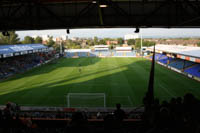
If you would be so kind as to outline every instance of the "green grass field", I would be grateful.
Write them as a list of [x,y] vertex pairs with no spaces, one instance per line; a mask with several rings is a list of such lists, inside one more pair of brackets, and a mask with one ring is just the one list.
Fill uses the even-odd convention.
[[[139,58],[83,58],[71,59],[63,58],[54,63],[47,64],[29,71],[23,74],[19,74],[6,80],[0,81],[0,104],[4,104],[9,101],[15,102],[21,105],[42,106],[67,106],[67,100],[66,95],[69,93],[106,93],[106,106],[109,107],[115,106],[116,103],[120,103],[124,106],[129,107],[136,106],[140,106],[144,95],[147,90],[151,62],[145,59]],[[170,70],[159,65],[155,65],[155,96],[162,100],[171,98],[172,97],[182,96],[186,93],[191,91],[195,96],[200,97],[200,83]],[[71,104],[74,104],[86,102],[85,106],[93,107],[102,105],[103,98],[88,97],[88,102],[86,97],[76,98],[70,100]],[[81,69],[81,72],[78,70]]]

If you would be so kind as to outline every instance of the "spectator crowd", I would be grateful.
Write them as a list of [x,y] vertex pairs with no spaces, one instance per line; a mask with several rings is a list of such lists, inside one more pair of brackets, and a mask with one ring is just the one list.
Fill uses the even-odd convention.
[[[159,100],[155,98],[154,103],[150,109],[149,108],[140,113],[133,112],[126,112],[121,108],[120,104],[116,104],[116,109],[111,112],[105,112],[107,113],[99,112],[83,112],[79,111],[71,112],[61,112],[57,111],[53,112],[37,111],[24,111],[20,110],[20,106],[16,104],[12,103],[8,103],[4,109],[0,111],[0,132],[5,132],[16,133],[20,132],[33,133],[52,133],[81,132],[85,132],[90,133],[95,132],[124,133],[133,133],[131,132],[140,133],[200,133],[200,101],[192,94],[188,93],[183,97],[173,98],[169,101],[164,101],[160,104]],[[144,99],[144,109],[146,105],[146,99]],[[134,113],[136,117],[132,117]]]
[[[151,108],[144,111],[143,118],[145,128],[143,129],[149,129],[145,132],[152,133],[199,133],[200,131],[200,100],[196,98],[193,94],[189,93],[185,94],[184,98],[179,97],[175,98],[171,98],[170,102],[164,101],[160,104],[159,99],[155,99],[153,104]],[[147,99],[144,98],[144,105],[147,104]]]
[[[108,112],[98,112],[76,111],[72,112],[58,111],[33,111],[35,110],[27,111],[21,110],[19,105],[9,102],[4,109],[0,110],[0,132],[17,133],[61,133],[84,132],[91,133],[93,132],[98,133],[102,132],[115,133],[179,133],[200,133],[200,100],[190,93],[188,93],[183,97],[172,98],[168,101],[163,101],[160,103],[159,99],[154,99],[153,104],[149,108],[148,101],[145,97],[143,100],[143,105],[144,110],[139,112],[135,111],[127,112],[122,109],[120,104],[116,104],[116,109],[112,111]],[[46,53],[32,53],[34,54],[22,55],[13,57],[5,58],[0,59],[0,79],[3,79],[15,74],[24,72],[34,67],[44,63],[52,59],[54,55]]]
[[0,79],[6,78],[13,75],[18,73],[22,73],[40,64],[45,63],[45,61],[50,60],[53,56],[53,55],[46,53],[35,53],[31,54],[23,55],[13,57],[5,58],[1,58],[0,61]]

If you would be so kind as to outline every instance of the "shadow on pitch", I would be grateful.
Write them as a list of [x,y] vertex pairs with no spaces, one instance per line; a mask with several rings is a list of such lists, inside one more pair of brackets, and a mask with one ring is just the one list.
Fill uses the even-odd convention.
[[[26,105],[49,106],[66,106],[66,95],[69,93],[106,93],[107,97],[118,96],[130,96],[132,103],[136,106],[140,105],[147,89],[150,69],[151,63],[145,60],[139,60],[128,65],[124,65],[110,69],[106,69],[102,71],[98,71],[94,73],[85,74],[77,76],[72,78],[66,79],[61,79],[55,82],[43,85],[38,85],[37,87],[31,86],[22,90],[21,88],[17,88],[14,92],[7,93],[0,96],[0,104],[4,104],[9,101],[15,102],[19,104]],[[174,81],[173,77],[167,81],[166,81],[169,85],[170,88],[173,88],[174,84],[177,84],[177,86],[180,86],[180,89],[188,89],[189,85],[187,86],[182,86],[182,83]],[[157,93],[166,94],[165,90],[158,85],[160,84],[155,84],[155,94],[158,95]],[[160,77],[159,73],[155,73],[156,81],[158,76],[160,81],[165,79],[164,72],[162,77]],[[107,101],[106,105],[111,106],[115,104],[113,101]],[[186,92],[182,91],[183,93],[177,94],[182,97]],[[200,84],[194,81],[194,83],[198,87]],[[157,90],[162,89],[162,92]],[[85,78],[88,80],[81,80]],[[75,83],[71,81],[76,80]],[[163,70],[166,68],[160,68]],[[106,75],[102,75],[103,72]],[[91,76],[92,78],[87,78]],[[154,82],[157,83],[157,81]]]
[[[27,105],[31,105],[52,106],[65,106],[66,104],[66,95],[69,93],[105,93],[110,96],[132,96],[130,97],[134,102],[134,104],[141,103],[141,100],[136,100],[138,99],[142,99],[143,97],[143,91],[139,91],[135,90],[137,85],[130,82],[134,82],[139,83],[139,79],[132,77],[131,73],[131,69],[133,69],[134,63],[129,65],[124,65],[103,70],[92,73],[81,74],[77,76],[71,78],[65,79],[61,79],[58,81],[51,83],[43,85],[39,85],[35,87],[33,86],[28,87],[23,89],[19,87],[15,89],[15,91],[5,94],[1,95],[0,98],[0,104],[4,104],[9,101],[12,101],[20,104]],[[80,80],[87,78],[88,78],[89,79],[82,81]],[[148,78],[146,78],[144,82],[146,82]],[[124,74],[125,78],[122,79],[122,78]],[[111,105],[108,100],[108,105]],[[135,93],[139,94],[141,95],[135,95]],[[92,77],[94,78],[89,78],[88,77]],[[74,83],[69,83],[69,82],[73,82]],[[106,73],[102,75],[102,73]],[[141,90],[145,90],[144,88]],[[114,105],[112,106],[115,106],[115,102]],[[75,82],[72,81],[75,80]]]
[[38,67],[28,71],[24,73],[17,74],[4,80],[1,80],[0,83],[4,83],[8,81],[16,80],[17,79],[29,77],[37,75],[40,75],[51,72],[57,69],[67,67],[75,67],[75,68],[93,65],[100,61],[102,59],[100,58],[93,57],[91,58],[62,58],[52,62]]

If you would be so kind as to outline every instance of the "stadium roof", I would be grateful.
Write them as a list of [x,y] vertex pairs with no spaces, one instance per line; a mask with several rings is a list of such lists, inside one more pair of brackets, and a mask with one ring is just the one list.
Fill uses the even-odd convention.
[[[178,54],[187,56],[192,57],[200,58],[200,47],[192,47],[188,46],[172,45],[156,45],[155,48],[156,51],[161,51],[165,52],[170,53]],[[153,48],[154,47],[150,47],[151,51]]]
[[[31,0],[0,0],[0,31],[9,30],[29,30],[52,29],[60,29],[83,28],[101,28],[108,27],[106,28],[139,27],[161,27],[165,28],[184,27],[200,27],[200,0],[95,0]],[[103,1],[107,6],[107,8],[99,8]]]
[[132,49],[132,47],[116,47],[115,50],[120,51],[131,51]]
[[66,52],[91,52],[91,49],[68,49],[66,50],[64,51]]
[[41,44],[19,44],[15,45],[0,45],[0,54],[4,55],[2,54],[8,54],[13,53],[26,51],[33,50],[43,49],[47,48],[47,47]]

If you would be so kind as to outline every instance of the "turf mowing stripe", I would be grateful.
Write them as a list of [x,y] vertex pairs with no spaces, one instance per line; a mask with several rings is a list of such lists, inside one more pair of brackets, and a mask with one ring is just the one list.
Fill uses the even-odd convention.
[[[8,101],[11,101],[23,104],[28,104],[42,106],[64,106],[65,95],[69,92],[86,93],[106,93],[108,97],[117,96],[128,97],[129,95],[132,100],[135,107],[142,104],[142,100],[147,90],[149,75],[150,68],[151,64],[148,60],[140,58],[87,58],[69,59],[61,58],[57,63],[53,64],[47,64],[38,68],[33,69],[28,72],[21,74],[0,82],[0,103],[3,104]],[[183,96],[187,92],[192,92],[196,96],[200,97],[200,83],[187,78],[185,76],[178,74],[159,65],[155,65],[155,96],[160,97],[162,100],[169,99],[169,97],[178,96]],[[120,99],[122,100],[117,99],[112,101],[107,101],[109,106],[115,106],[115,102],[116,103],[120,101],[124,102],[128,102],[128,100]],[[78,70],[79,64],[82,64],[82,70],[81,75]]]
[[[137,103],[138,102],[137,99],[138,101],[137,97],[136,99],[135,88],[132,88],[131,84],[130,86],[131,81],[129,81],[129,77],[127,77],[126,73],[122,72],[122,76],[123,76],[125,81],[123,82],[125,82],[123,86],[127,84],[129,86],[125,88],[127,92],[125,93],[129,96],[127,97],[131,96],[131,99],[133,99],[133,103]],[[123,59],[117,60],[119,59],[115,59],[115,60],[118,64],[122,64],[120,63],[124,64],[126,61]]]

